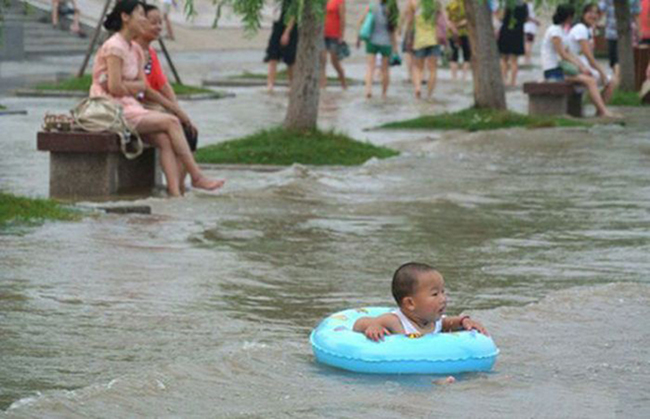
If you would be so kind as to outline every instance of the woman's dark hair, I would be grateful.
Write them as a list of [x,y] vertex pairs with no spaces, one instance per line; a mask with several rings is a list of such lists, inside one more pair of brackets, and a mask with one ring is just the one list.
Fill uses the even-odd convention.
[[155,10],[159,10],[159,9],[156,5],[150,4],[146,4],[146,3],[143,5],[144,9],[145,15],[148,15],[149,12]]
[[584,20],[584,15],[589,12],[592,8],[594,8],[598,9],[598,5],[595,3],[587,3],[583,6],[582,11],[582,12],[580,16],[580,22],[588,26],[586,22]]
[[396,29],[398,25],[399,17],[399,9],[396,0],[381,0],[381,5],[384,6],[384,13],[386,14],[388,31],[392,33]]
[[122,12],[130,15],[138,6],[146,7],[143,1],[137,0],[117,0],[115,5],[111,12],[107,16],[105,20],[103,25],[106,30],[113,32],[119,31],[122,27],[123,22],[121,16]]
[[572,19],[575,14],[575,9],[572,5],[568,4],[562,4],[557,6],[556,11],[552,17],[553,23],[557,25],[565,22],[569,19]]

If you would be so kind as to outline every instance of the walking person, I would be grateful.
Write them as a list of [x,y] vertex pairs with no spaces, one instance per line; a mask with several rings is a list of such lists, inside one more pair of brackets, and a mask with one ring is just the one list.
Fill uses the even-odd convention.
[[289,8],[291,0],[284,0],[276,6],[274,11],[275,17],[271,34],[266,51],[264,62],[268,63],[267,86],[268,93],[274,90],[277,72],[277,64],[281,59],[287,66],[287,75],[290,83],[292,79],[297,50],[298,36],[298,31],[293,18],[286,22],[286,14]]
[[532,0],[526,0],[526,4],[528,9],[528,18],[524,25],[525,47],[525,65],[532,65],[532,51],[535,39],[538,29],[540,22],[536,17],[535,6]]
[[[605,14],[605,36],[608,46],[608,52],[609,64],[616,78],[619,78],[620,72],[618,61],[618,37],[615,11],[614,0],[601,0],[598,6],[599,10]],[[639,0],[629,0],[630,16],[630,28],[634,44],[638,43],[637,28],[639,27],[641,10],[641,6]]]
[[344,40],[346,18],[345,0],[328,0],[326,6],[324,30],[324,36],[325,47],[321,57],[321,77],[320,84],[321,88],[325,88],[327,84],[326,72],[327,62],[327,56],[329,55],[332,65],[336,71],[343,90],[347,90],[347,83],[343,66],[342,66],[340,56],[342,49],[347,47]]
[[518,57],[525,54],[524,35],[524,25],[528,18],[528,7],[520,0],[516,0],[515,6],[506,6],[505,10],[502,10],[502,20],[498,38],[498,49],[501,56],[501,71],[504,84],[515,87],[518,73]]
[[[368,14],[372,12],[372,18],[374,22],[370,38],[366,42],[366,61],[367,65],[365,79],[365,94],[366,98],[372,98],[372,81],[376,65],[375,56],[381,55],[381,74],[382,98],[386,98],[390,80],[389,65],[389,61],[393,51],[397,51],[397,46],[396,35],[399,16],[399,11],[396,0],[377,0],[366,8],[360,18],[358,26],[360,30]],[[360,47],[360,38],[357,41],[357,47]]]
[[133,39],[144,31],[146,20],[143,3],[137,0],[121,0],[115,4],[114,8],[104,21],[104,28],[114,34],[98,49],[93,67],[92,81],[90,97],[101,96],[108,97],[122,107],[124,117],[129,126],[141,135],[145,141],[160,149],[160,161],[167,183],[168,193],[172,196],[181,196],[179,164],[190,174],[192,187],[208,190],[214,190],[223,186],[224,180],[214,180],[205,176],[196,163],[186,140],[181,123],[176,116],[161,112],[146,109],[139,100],[144,99],[147,89],[144,73],[144,55],[142,49]]
[[176,3],[175,0],[162,0],[163,19],[165,23],[166,29],[166,38],[174,42],[175,38],[173,27],[171,21],[170,15],[172,7],[176,7]]
[[469,40],[467,25],[468,24],[463,0],[451,0],[446,8],[446,12],[449,25],[447,33],[449,45],[451,49],[450,67],[452,76],[452,80],[457,80],[457,76],[459,68],[460,53],[462,50],[463,59],[461,80],[465,81],[471,62],[471,50]]
[[442,53],[441,46],[438,39],[438,28],[440,18],[445,21],[444,12],[438,0],[410,0],[406,11],[408,27],[414,26],[415,30],[415,34],[413,47],[414,51],[413,53],[415,60],[413,72],[413,83],[415,96],[417,99],[421,98],[421,86],[424,74],[425,67],[429,72],[429,76],[427,82],[427,97],[431,98],[437,82],[437,61]]

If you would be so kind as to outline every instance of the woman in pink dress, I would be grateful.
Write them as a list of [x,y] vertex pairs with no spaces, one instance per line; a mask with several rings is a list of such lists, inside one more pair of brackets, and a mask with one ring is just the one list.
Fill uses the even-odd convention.
[[144,70],[144,54],[140,46],[132,40],[143,30],[146,20],[143,3],[137,0],[120,0],[104,21],[104,27],[109,31],[116,32],[98,49],[93,68],[93,81],[90,91],[90,96],[108,96],[122,106],[127,123],[142,136],[144,140],[160,149],[161,157],[161,165],[167,181],[168,192],[172,196],[181,196],[184,188],[180,183],[179,169],[185,168],[191,177],[193,187],[208,190],[214,190],[223,186],[224,180],[212,180],[203,175],[195,161],[185,138],[181,124],[176,116],[160,112],[145,109],[139,100],[143,100],[146,89]]

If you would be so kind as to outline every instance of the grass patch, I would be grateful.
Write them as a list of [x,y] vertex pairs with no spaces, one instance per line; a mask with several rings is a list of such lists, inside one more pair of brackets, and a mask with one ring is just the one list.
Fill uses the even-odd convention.
[[5,110],[8,109],[4,106],[0,104],[0,110]]
[[[239,79],[258,80],[267,81],[267,74],[257,73],[253,73],[248,71],[244,71],[244,72],[238,75],[234,75],[227,77],[230,79]],[[276,72],[276,80],[288,80],[288,73],[286,69]],[[327,76],[327,82],[339,82],[338,77]],[[346,77],[346,81],[349,83],[353,81],[352,79]]]
[[19,197],[8,193],[0,192],[0,227],[8,223],[17,221],[21,223],[31,223],[46,220],[73,220],[79,216],[73,211],[63,207],[54,201],[46,199],[38,199]]
[[404,129],[459,130],[476,131],[491,130],[516,127],[535,128],[589,126],[589,123],[563,117],[530,116],[509,111],[486,109],[469,108],[456,112],[425,116],[413,119],[388,123],[380,126],[379,128],[394,129]]
[[[92,83],[92,75],[86,74],[80,78],[74,77],[63,80],[59,82],[54,82],[40,83],[33,87],[37,90],[50,91],[83,91],[88,92]],[[214,93],[214,91],[200,87],[187,85],[180,85],[174,82],[170,83],[176,94],[181,95],[209,93]]]
[[381,159],[395,156],[400,153],[391,149],[357,141],[339,133],[319,131],[293,131],[282,128],[277,128],[259,132],[243,138],[201,148],[196,152],[196,160],[201,163],[244,164],[259,164],[285,166],[297,163],[308,165],[342,165],[346,166],[359,165],[374,157]]
[[613,95],[608,105],[615,106],[630,106],[635,107],[648,106],[648,104],[643,104],[637,92],[632,92],[616,90]]

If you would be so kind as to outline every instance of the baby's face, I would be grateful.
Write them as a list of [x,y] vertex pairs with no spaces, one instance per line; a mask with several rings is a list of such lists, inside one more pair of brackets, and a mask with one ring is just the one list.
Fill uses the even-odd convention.
[[442,315],[446,309],[447,301],[445,290],[445,284],[442,275],[436,271],[422,273],[418,277],[418,284],[417,289],[413,297],[414,307],[413,312],[420,318],[433,322],[437,321]]

